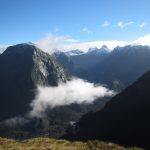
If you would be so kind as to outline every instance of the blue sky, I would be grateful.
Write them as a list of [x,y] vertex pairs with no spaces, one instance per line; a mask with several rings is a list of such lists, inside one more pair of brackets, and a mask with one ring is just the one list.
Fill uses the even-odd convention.
[[127,0],[123,1],[119,0],[0,0],[0,44],[13,44],[32,41],[37,41],[46,35],[50,33],[56,36],[69,35],[74,39],[76,39],[82,42],[101,40],[121,40],[128,41],[132,40],[150,33],[150,0]]

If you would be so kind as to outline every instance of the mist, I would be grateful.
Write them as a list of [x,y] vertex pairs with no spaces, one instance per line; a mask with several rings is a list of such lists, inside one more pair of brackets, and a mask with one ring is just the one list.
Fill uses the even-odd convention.
[[75,103],[79,104],[83,103],[87,103],[89,104],[93,103],[96,98],[100,98],[106,96],[113,96],[115,93],[111,90],[110,90],[105,87],[101,85],[95,85],[92,83],[90,83],[81,79],[74,79],[70,81],[68,81],[65,83],[58,83],[60,84],[56,87],[47,87],[37,86],[36,96],[35,98],[30,105],[32,109],[29,113],[29,116],[32,117],[41,117],[43,116],[46,109],[49,108],[53,108],[58,106],[69,105]]
[[7,126],[8,127],[12,127],[21,126],[29,122],[30,121],[25,118],[26,117],[21,116],[19,117],[15,117],[7,119],[1,122],[0,121],[0,126],[1,124]]

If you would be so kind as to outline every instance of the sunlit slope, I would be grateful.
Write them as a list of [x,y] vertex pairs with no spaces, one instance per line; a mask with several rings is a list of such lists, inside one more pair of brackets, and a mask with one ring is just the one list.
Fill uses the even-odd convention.
[[72,142],[64,140],[58,140],[47,138],[37,138],[26,140],[20,142],[15,140],[3,138],[0,138],[0,150],[143,150],[139,148],[126,148],[115,144],[102,142],[97,140],[85,142]]

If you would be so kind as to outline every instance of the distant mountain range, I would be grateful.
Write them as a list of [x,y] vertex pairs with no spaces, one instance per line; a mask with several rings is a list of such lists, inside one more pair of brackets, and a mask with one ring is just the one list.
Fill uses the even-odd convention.
[[78,77],[80,77],[85,79],[87,78],[86,74],[87,70],[88,70],[105,59],[105,58],[109,53],[108,48],[105,46],[103,46],[103,47],[99,49],[97,48],[91,48],[87,51],[89,52],[81,52],[77,54],[77,53],[73,55],[72,52],[73,51],[67,52],[57,52],[53,54],[59,62],[60,62],[74,75]]
[[[141,146],[149,149],[150,147],[149,141],[150,129],[150,123],[149,119],[150,109],[150,71],[145,74],[144,73],[150,69],[150,47],[146,46],[134,46],[116,47],[112,52],[105,46],[99,49],[94,47],[87,52],[82,52],[78,50],[74,50],[70,52],[63,52],[57,51],[51,56],[38,48],[32,44],[19,44],[17,45],[8,47],[0,56],[0,136],[5,137],[11,137],[20,139],[32,137],[43,136],[59,137],[81,140],[98,139],[115,142],[127,146]],[[72,78],[72,74],[75,76],[80,77],[91,82],[107,84],[109,87],[122,92],[110,100],[110,97],[105,97],[101,99],[96,99],[93,104],[74,104],[47,109],[45,116],[38,118],[29,118],[26,114],[31,109],[30,106],[31,101],[35,98],[37,85],[46,86],[51,86],[56,87],[59,82],[64,83]],[[18,124],[14,125],[16,121]],[[139,78],[142,74],[143,76]]]
[[86,114],[78,123],[76,127],[76,138],[82,140],[96,139],[100,139],[106,141],[111,141],[128,146],[139,146],[144,147],[148,149],[150,148],[149,140],[150,130],[150,76],[150,70],[130,86],[110,100],[106,105],[103,110],[93,113]]
[[79,55],[67,55],[63,52],[58,55],[56,55],[56,59],[58,59],[72,74],[84,79],[85,79],[91,82],[107,84],[108,86],[109,87],[119,91],[123,89],[131,84],[139,77],[144,73],[150,69],[150,47],[148,46],[134,46],[128,45],[130,46],[120,47],[116,47],[113,51],[109,52],[111,51],[105,46],[104,46],[100,49],[95,48],[91,49],[87,52]]

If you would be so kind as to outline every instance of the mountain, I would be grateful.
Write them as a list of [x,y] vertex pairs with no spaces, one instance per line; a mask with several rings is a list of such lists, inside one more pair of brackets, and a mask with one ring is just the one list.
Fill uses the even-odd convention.
[[107,50],[108,48],[105,46],[103,46],[103,47],[99,49],[97,48],[92,48],[88,50],[88,52],[78,55],[75,55],[71,57],[70,58],[74,64],[77,71],[78,71],[77,69],[83,70],[83,71],[88,69],[92,67],[98,63],[99,62],[100,62],[109,54]]
[[72,51],[68,52],[59,52],[54,53],[55,56],[57,60],[61,62],[72,74],[78,77],[80,77],[86,79],[88,77],[87,74],[89,69],[93,67],[98,63],[102,62],[109,54],[109,51],[107,47],[105,46],[103,46],[103,47],[99,49],[97,48],[92,48],[87,51],[89,52],[83,52],[85,53],[78,52],[78,54],[71,55]]
[[30,109],[29,105],[34,98],[35,94],[35,90],[37,85],[46,85],[57,86],[57,85],[59,81],[64,82],[68,81],[70,77],[70,76],[64,68],[53,58],[48,54],[42,51],[38,48],[35,46],[31,44],[19,44],[17,45],[8,47],[0,56],[0,91],[0,121],[13,117],[24,114]]
[[109,141],[125,145],[126,146],[140,146],[145,148],[150,149],[149,139],[150,131],[150,76],[150,71],[149,71],[145,74],[130,86],[110,100],[105,106],[104,109],[95,113],[91,113],[87,114],[84,116],[82,118],[78,123],[76,127],[76,138],[84,140],[88,139],[98,139],[106,141]]
[[120,84],[123,89],[131,84],[139,77],[143,74],[150,69],[150,47],[146,46],[129,46],[131,45],[123,47],[118,47],[113,50],[109,55],[109,56],[104,59],[103,61],[98,63],[87,71],[82,77],[92,82],[101,82],[106,84],[113,89],[116,84]]
[[55,57],[57,61],[58,60],[65,68],[67,68],[69,72],[70,70],[71,74],[74,70],[74,66],[75,67],[71,59],[71,56],[73,55],[67,55],[65,52],[57,51],[53,54],[53,57]]
[[104,46],[100,49],[96,48],[89,49],[89,51],[83,54],[79,55],[69,56],[65,56],[62,61],[62,57],[57,57],[58,60],[62,62],[62,63],[72,74],[84,79],[89,80],[87,81],[98,83],[102,83],[108,85],[108,87],[115,90],[120,91],[125,88],[131,84],[138,78],[143,74],[150,69],[150,47],[148,46],[133,45],[129,45],[127,46],[121,47],[117,47],[112,51],[110,52],[106,46]]
[[[56,61],[54,57],[42,51],[38,48],[32,44],[18,44],[20,45],[11,46],[4,52],[0,56],[0,72],[1,70],[0,79],[0,136],[20,139],[43,136],[46,136],[58,138],[62,137],[68,129],[74,127],[74,123],[78,121],[82,115],[90,111],[96,111],[102,108],[105,104],[111,97],[106,97],[95,100],[92,104],[74,104],[52,108],[48,108],[45,112],[44,116],[38,118],[30,117],[26,114],[31,110],[30,105],[32,101],[36,95],[36,91],[37,85],[46,86],[57,86],[59,82],[66,82],[67,80],[71,80],[72,76],[65,70],[61,64]],[[58,55],[66,59],[66,55],[62,53]]]
[[87,53],[90,54],[97,55],[101,54],[99,55],[104,54],[105,54],[109,52],[110,51],[108,47],[105,45],[103,45],[100,49],[96,48],[90,48]]

